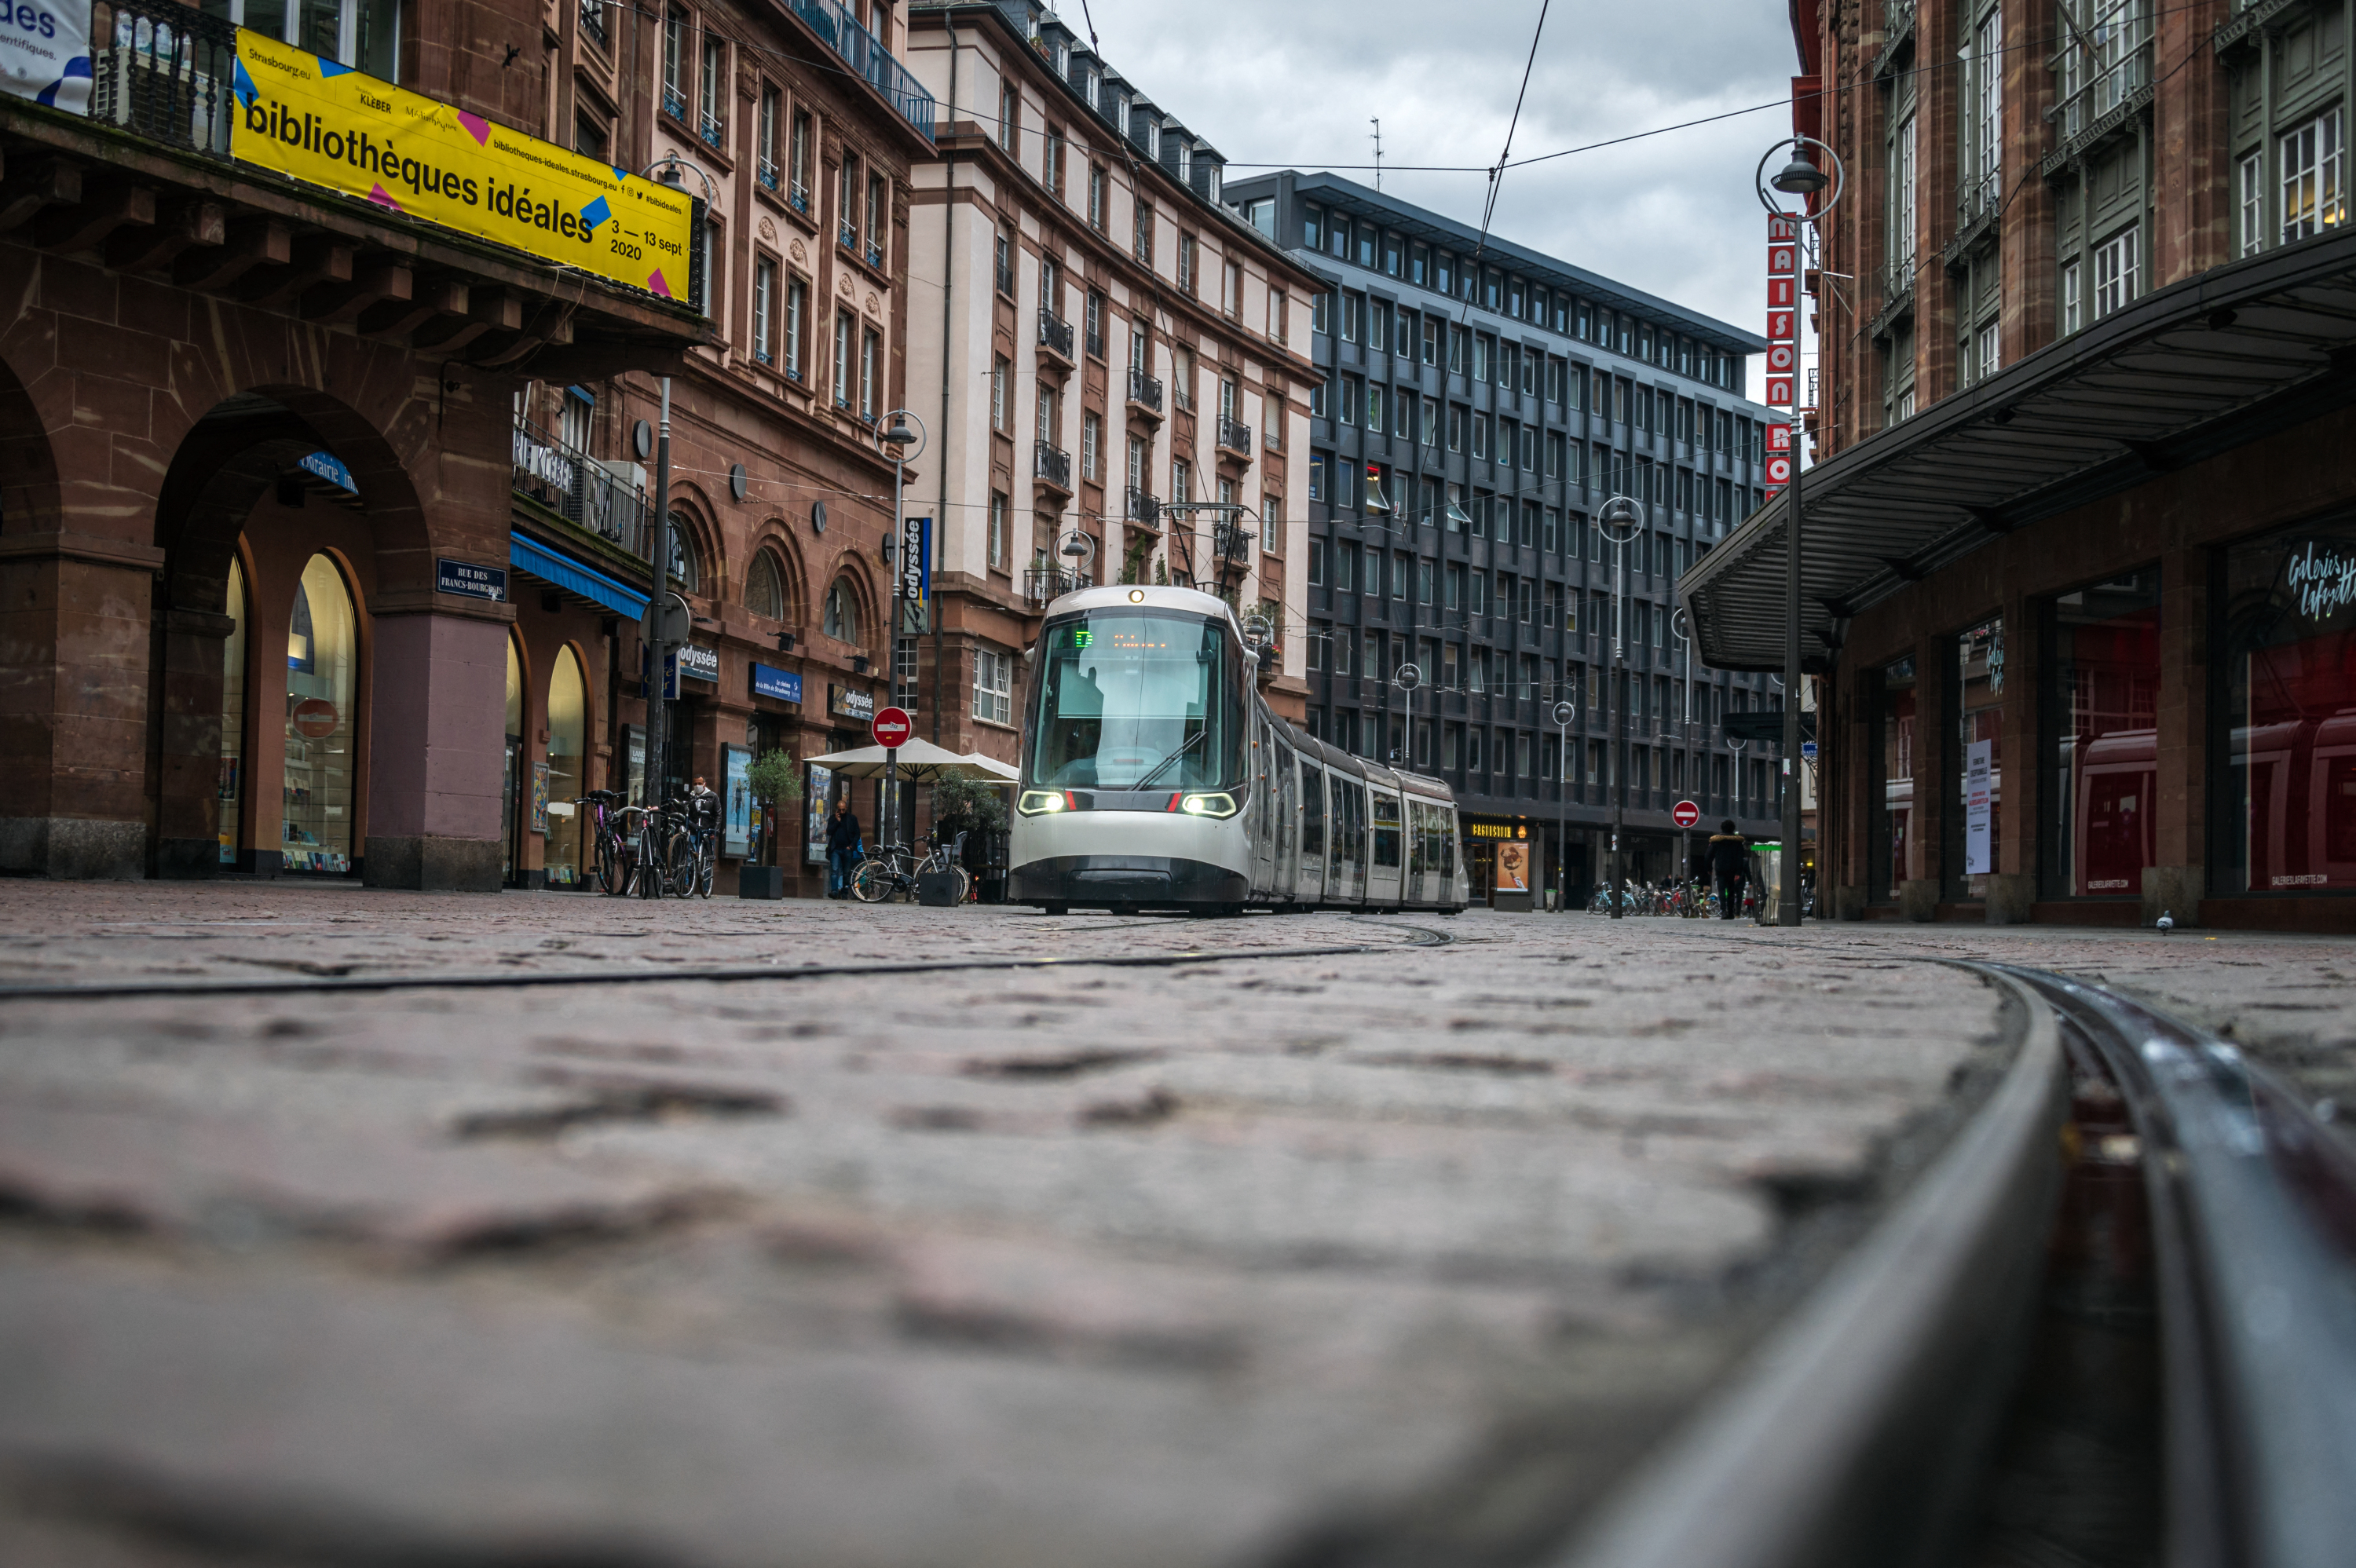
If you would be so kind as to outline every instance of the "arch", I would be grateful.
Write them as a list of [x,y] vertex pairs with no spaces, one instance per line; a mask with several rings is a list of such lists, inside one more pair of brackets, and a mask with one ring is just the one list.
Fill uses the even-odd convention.
[[342,562],[330,551],[315,552],[303,570],[290,613],[286,658],[286,743],[282,849],[284,870],[348,874],[360,848],[356,836],[360,779],[358,738],[365,731],[357,710],[362,688],[359,605]]
[[776,550],[765,546],[755,549],[749,560],[744,581],[742,598],[744,608],[754,615],[778,622],[787,621],[788,602],[784,568]]
[[862,635],[869,624],[862,603],[863,596],[854,580],[847,574],[839,574],[830,585],[821,607],[821,628],[827,636],[854,646],[863,646]]
[[18,534],[58,530],[61,522],[61,492],[54,451],[39,409],[12,366],[0,357],[0,533]]
[[710,502],[693,484],[680,485],[675,478],[669,498],[675,563],[684,542],[696,569],[686,592],[690,593],[717,600],[726,578],[726,560]]
[[751,548],[755,554],[766,553],[773,557],[779,581],[784,613],[778,618],[787,625],[799,626],[809,624],[813,607],[810,584],[799,545],[785,518],[773,517],[753,532]]

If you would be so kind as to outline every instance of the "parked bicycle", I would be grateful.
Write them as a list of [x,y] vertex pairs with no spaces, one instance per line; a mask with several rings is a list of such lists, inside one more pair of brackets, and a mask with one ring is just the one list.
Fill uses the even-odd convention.
[[620,792],[599,789],[575,800],[576,806],[587,806],[592,832],[592,863],[588,880],[606,896],[626,896],[637,890],[638,855],[633,815],[640,809],[627,806]]
[[850,890],[857,901],[873,903],[916,895],[918,877],[936,872],[951,873],[957,903],[969,901],[972,879],[962,864],[962,852],[967,835],[959,832],[949,843],[939,844],[919,859],[907,846],[885,846],[853,870]]

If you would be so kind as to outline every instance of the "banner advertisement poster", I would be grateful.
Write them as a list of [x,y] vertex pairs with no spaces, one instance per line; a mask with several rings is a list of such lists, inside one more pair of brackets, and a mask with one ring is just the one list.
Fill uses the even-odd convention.
[[827,821],[831,810],[832,769],[810,763],[807,769],[809,776],[804,796],[806,810],[806,861],[812,865],[823,865],[826,859]]
[[230,153],[237,159],[663,297],[683,301],[689,293],[693,207],[689,195],[351,69],[242,27],[238,33]]
[[546,761],[532,763],[531,801],[532,831],[542,834],[549,832],[550,803],[549,796],[550,765]]
[[91,6],[84,0],[0,0],[0,91],[74,114],[88,114],[93,70],[88,43]]
[[646,732],[642,726],[624,726],[625,778],[624,783],[625,805],[645,805],[646,756]]
[[1529,890],[1530,846],[1526,840],[1507,840],[1495,845],[1494,891],[1500,894],[1527,893]]
[[748,774],[752,758],[747,748],[724,744],[723,752],[723,842],[722,855],[741,859],[750,855],[754,808],[750,793]]
[[1966,745],[1965,843],[1965,873],[1971,876],[1993,872],[1991,850],[1993,741],[1975,741]]
[[929,565],[932,520],[929,517],[906,518],[904,526],[900,593],[905,605],[902,631],[906,635],[922,634],[929,629]]

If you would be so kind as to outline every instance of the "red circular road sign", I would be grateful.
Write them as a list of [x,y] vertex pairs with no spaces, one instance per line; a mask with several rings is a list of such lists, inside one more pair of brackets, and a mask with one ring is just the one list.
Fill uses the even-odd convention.
[[912,722],[907,711],[898,707],[885,707],[876,714],[871,723],[871,735],[875,743],[887,749],[895,750],[905,744],[912,733]]
[[1691,828],[1700,820],[1701,813],[1697,804],[1689,800],[1680,800],[1673,808],[1673,820],[1680,828]]

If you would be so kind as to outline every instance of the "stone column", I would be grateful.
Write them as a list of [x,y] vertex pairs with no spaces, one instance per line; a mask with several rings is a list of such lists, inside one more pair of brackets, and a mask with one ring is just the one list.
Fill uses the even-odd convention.
[[1995,872],[1989,878],[1984,909],[1987,924],[2024,924],[2033,920],[2039,831],[2037,809],[2040,796],[2036,741],[2039,696],[2041,676],[2042,640],[2032,622],[2029,602],[2008,591],[2001,601],[2006,663],[2000,736],[2000,795],[1995,807],[1999,830]]
[[162,686],[157,705],[155,876],[165,879],[206,879],[219,875],[220,773],[224,675],[223,645],[236,623],[223,612],[174,607],[162,616]]
[[[369,886],[432,891],[498,891],[502,881],[500,825],[507,638],[512,606],[487,604],[478,611],[457,611],[442,595],[400,595],[382,598],[373,610],[364,881]],[[438,601],[431,604],[402,603],[412,597]]]
[[2222,789],[2211,790],[2207,738],[2210,724],[2209,597],[2205,550],[2179,547],[2166,553],[2161,560],[2160,683],[2157,718],[2158,819],[2156,826],[2156,864],[2143,872],[2141,923],[2151,925],[2162,912],[2171,912],[2178,926],[2194,926],[2205,890],[2205,848],[2212,809],[2231,809]]
[[145,875],[148,810],[145,775],[148,752],[150,617],[163,552],[149,545],[76,532],[40,532],[0,539],[0,872],[80,879],[137,879]]
[[1907,866],[1900,874],[1899,891],[1901,915],[1909,921],[1928,922],[1935,919],[1944,866],[1944,834],[1946,815],[1944,751],[1947,726],[1954,722],[1945,660],[1953,656],[1952,641],[1936,635],[1920,639],[1916,646],[1916,734],[1913,751],[1913,803]]

